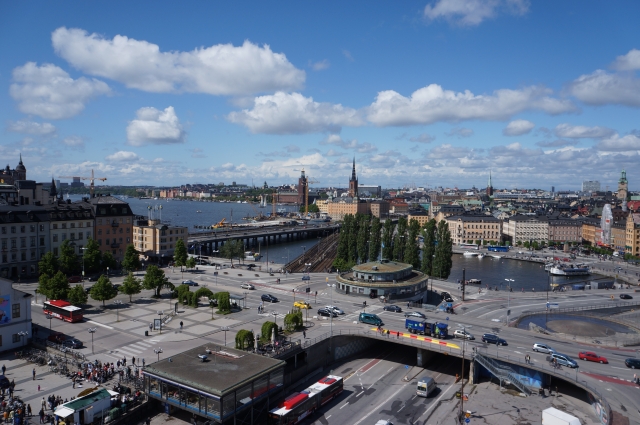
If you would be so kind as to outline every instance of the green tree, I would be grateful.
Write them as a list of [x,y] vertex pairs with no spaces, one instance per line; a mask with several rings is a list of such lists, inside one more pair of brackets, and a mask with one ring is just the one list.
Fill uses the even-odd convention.
[[452,248],[452,242],[448,224],[446,220],[442,220],[438,223],[437,230],[437,245],[435,253],[435,258],[433,266],[433,275],[446,280],[450,274],[452,266],[452,257],[453,253]]
[[102,254],[99,245],[95,239],[89,238],[85,247],[84,254],[84,264],[85,270],[89,273],[95,273],[103,270],[102,265]]
[[86,292],[82,286],[78,284],[72,288],[68,292],[68,300],[71,304],[75,306],[79,306],[83,305],[87,303],[88,297]]
[[395,226],[391,219],[386,219],[383,226],[382,241],[382,258],[388,260],[393,259],[393,237]]
[[183,266],[185,266],[187,261],[188,256],[186,247],[182,239],[178,239],[175,244],[174,251],[174,265],[180,267],[183,272]]
[[67,274],[71,274],[75,272],[79,269],[79,264],[78,257],[75,252],[75,245],[71,245],[69,240],[64,240],[60,247],[60,252],[59,261],[60,269],[63,273]]
[[235,344],[236,342],[235,348],[239,350],[245,350],[252,349],[255,344],[255,338],[253,332],[245,329],[242,329],[237,332],[235,339]]
[[343,272],[351,269],[354,265],[354,263],[349,262],[339,258],[337,258],[333,261],[332,265],[336,270],[343,271]]
[[[318,205],[314,204],[309,204],[308,207],[308,212],[311,213],[316,213],[320,212]],[[304,213],[305,211],[305,206],[303,205],[301,205],[299,211],[300,213]]]
[[115,259],[110,251],[107,251],[102,254],[102,265],[101,270],[105,270],[108,268],[112,270],[115,270],[117,263]]
[[360,263],[364,263],[368,261],[368,249],[370,229],[369,226],[369,219],[370,219],[368,215],[360,215],[360,222],[358,230],[357,241],[357,246],[358,260]]
[[147,269],[145,276],[143,280],[143,285],[144,289],[151,290],[155,290],[155,296],[159,298],[160,293],[163,288],[167,288],[172,290],[175,288],[174,286],[165,275],[164,271],[154,265],[150,265]]
[[404,261],[404,251],[406,240],[407,221],[406,217],[399,217],[393,244],[393,259],[402,262]]
[[129,244],[126,249],[124,257],[122,263],[123,268],[128,272],[132,272],[137,270],[141,267],[141,263],[139,258],[139,254],[136,250],[133,244]]
[[266,342],[270,341],[274,332],[275,332],[275,336],[277,339],[278,333],[278,328],[276,323],[269,321],[267,321],[262,325],[261,330],[261,341]]
[[371,221],[370,235],[369,240],[370,240],[369,249],[369,261],[376,261],[380,253],[381,236],[381,232],[382,226],[379,217],[373,217]]
[[105,275],[102,275],[95,284],[91,287],[90,294],[91,298],[97,301],[102,301],[104,306],[106,300],[114,299],[117,294],[117,289],[113,285],[109,278]]
[[142,283],[140,279],[134,276],[132,272],[130,271],[123,281],[123,283],[120,288],[120,292],[130,296],[130,302],[132,302],[132,295],[139,294],[142,289]]
[[348,259],[351,264],[356,264],[358,256],[357,249],[357,239],[359,220],[360,215],[356,214],[355,216],[350,216],[351,224],[349,228],[348,239]]
[[431,219],[426,223],[422,232],[423,236],[422,265],[421,271],[429,276],[433,276],[433,263],[436,247],[435,243],[436,239],[436,233],[437,225],[435,219]]
[[218,311],[224,313],[229,312],[231,311],[230,298],[229,293],[227,292],[222,292],[215,294],[217,295],[218,305]]
[[196,267],[196,259],[193,257],[189,257],[186,262],[186,268],[189,269],[195,269]]
[[340,229],[338,245],[337,249],[336,260],[341,260],[345,262],[349,262],[349,243],[348,241],[352,219],[351,221],[352,215],[348,214],[343,217],[343,223]]
[[230,239],[220,248],[220,255],[224,258],[230,259],[233,266],[233,258],[241,258],[244,254],[244,247],[242,241],[234,239]]
[[419,248],[418,241],[418,237],[420,230],[420,225],[418,221],[413,218],[409,223],[407,239],[405,244],[404,255],[404,262],[412,265],[414,269],[419,270],[421,265]]
[[285,315],[284,322],[284,326],[286,330],[290,332],[298,329],[302,328],[304,322],[302,313],[300,309],[294,309],[294,310]]
[[55,275],[60,269],[57,257],[54,256],[52,252],[47,252],[40,260],[38,265],[40,276],[44,275],[49,278]]
[[40,283],[37,292],[52,300],[62,300],[67,298],[70,287],[67,276],[59,270],[56,274],[50,277],[44,274],[40,276]]

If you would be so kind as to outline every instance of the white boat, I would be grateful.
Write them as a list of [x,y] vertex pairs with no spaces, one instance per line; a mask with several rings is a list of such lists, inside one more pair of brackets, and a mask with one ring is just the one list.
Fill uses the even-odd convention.
[[197,210],[196,213],[201,213],[202,211],[201,210]]
[[544,268],[546,272],[547,271],[550,271],[555,265],[555,263],[546,263]]
[[479,279],[470,279],[466,281],[466,284],[475,284],[479,285],[481,284],[481,280]]
[[463,254],[464,257],[473,257],[479,254],[469,251],[465,251]]
[[481,253],[480,252],[477,256],[479,260],[480,259],[484,258],[485,254]]
[[502,256],[495,254],[488,254],[489,256],[497,259],[501,259],[502,257]]
[[245,260],[256,261],[258,261],[263,256],[259,253],[257,253],[250,251],[246,251],[245,254]]
[[581,265],[576,266],[570,265],[566,266],[558,265],[558,266],[551,267],[549,271],[551,275],[560,276],[585,276],[590,274],[590,269],[586,266],[579,266]]

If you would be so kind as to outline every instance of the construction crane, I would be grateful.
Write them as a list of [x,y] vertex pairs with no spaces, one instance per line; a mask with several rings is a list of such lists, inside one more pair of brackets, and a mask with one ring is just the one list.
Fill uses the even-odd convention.
[[68,176],[59,176],[60,179],[66,178],[75,179],[73,178],[78,178],[82,180],[89,180],[90,182],[90,196],[93,197],[94,193],[94,181],[96,180],[105,181],[108,179],[105,177],[94,177],[94,171],[92,168],[91,173],[91,177]]
[[309,185],[312,184],[316,184],[320,183],[320,182],[308,176],[305,176],[305,173],[304,168],[301,170],[293,170],[296,171],[301,171],[302,175],[300,177],[304,179],[305,183],[304,203],[305,207],[305,216],[309,215],[308,214],[308,201]]

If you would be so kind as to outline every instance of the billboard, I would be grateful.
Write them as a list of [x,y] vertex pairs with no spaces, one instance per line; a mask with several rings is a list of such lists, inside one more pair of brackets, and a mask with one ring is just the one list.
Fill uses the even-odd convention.
[[11,308],[10,295],[9,294],[5,295],[0,295],[0,325],[10,324],[12,318],[11,313]]

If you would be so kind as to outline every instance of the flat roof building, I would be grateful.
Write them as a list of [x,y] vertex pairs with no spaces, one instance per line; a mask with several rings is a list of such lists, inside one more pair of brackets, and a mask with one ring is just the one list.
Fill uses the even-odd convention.
[[377,262],[364,263],[353,267],[351,272],[339,274],[336,280],[336,291],[344,294],[367,296],[372,299],[382,296],[388,299],[408,298],[424,292],[427,288],[428,276],[418,270],[413,270],[412,265],[383,259]]
[[145,388],[149,397],[171,406],[188,411],[219,424],[266,424],[269,409],[274,402],[282,398],[285,362],[228,347],[221,347],[214,344],[207,344],[147,365],[143,372],[145,381]]

